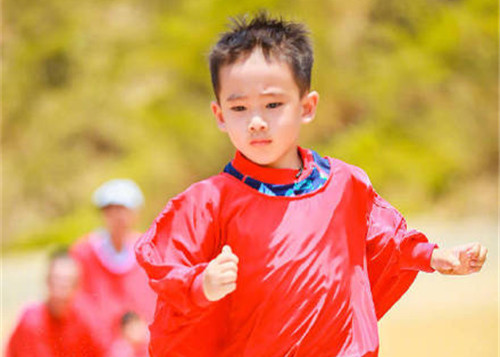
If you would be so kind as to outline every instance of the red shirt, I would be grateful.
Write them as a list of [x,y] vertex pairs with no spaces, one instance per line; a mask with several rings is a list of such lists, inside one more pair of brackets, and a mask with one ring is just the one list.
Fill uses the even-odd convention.
[[111,347],[106,356],[107,357],[148,357],[147,345],[146,341],[144,344],[134,346],[128,341],[122,338],[120,338],[113,342]]
[[6,353],[7,357],[93,357],[102,356],[91,336],[89,328],[85,325],[77,312],[73,309],[60,318],[55,318],[50,314],[46,304],[33,304],[25,309],[10,339]]
[[[313,192],[293,197],[265,195],[225,172],[197,183],[170,201],[136,245],[136,254],[159,298],[154,321],[150,327],[151,334],[150,353],[154,356],[341,356],[345,357],[376,356],[378,352],[377,320],[398,300],[415,279],[418,270],[430,271],[430,256],[435,245],[428,243],[424,235],[416,231],[407,231],[404,218],[374,191],[365,173],[360,169],[336,159],[329,159],[331,168],[328,180],[321,188]],[[203,294],[201,277],[207,263],[217,256],[226,243],[239,258],[237,290],[217,302],[209,302]],[[294,182],[296,170],[279,170],[260,167],[238,154],[231,164],[244,175],[274,184]],[[311,164],[311,155],[305,155],[305,171]]]
[[136,262],[132,246],[123,248],[130,253],[124,252],[124,261],[120,264],[114,264],[106,258],[106,246],[102,244],[104,237],[100,237],[97,233],[91,233],[74,245],[71,251],[72,256],[81,264],[82,272],[81,291],[86,302],[85,309],[92,312],[88,316],[88,322],[91,326],[93,334],[103,348],[109,348],[112,343],[120,334],[120,320],[124,313],[133,311],[149,322],[152,320],[156,296],[148,284],[148,280],[145,273]]

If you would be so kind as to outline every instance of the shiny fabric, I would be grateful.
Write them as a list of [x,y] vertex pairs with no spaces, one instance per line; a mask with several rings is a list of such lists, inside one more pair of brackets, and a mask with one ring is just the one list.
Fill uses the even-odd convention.
[[136,262],[132,242],[125,246],[123,252],[117,253],[115,257],[111,257],[110,247],[107,241],[108,237],[98,231],[91,233],[80,240],[72,247],[71,254],[75,260],[79,262],[82,270],[81,286],[82,304],[85,309],[90,312],[87,317],[88,323],[92,328],[92,332],[94,337],[104,349],[108,349],[113,341],[120,335],[120,320],[125,312],[134,311],[147,321],[152,322],[156,296],[148,284],[147,276]]
[[89,328],[83,323],[80,315],[73,309],[60,319],[57,319],[51,316],[46,305],[42,303],[31,305],[24,310],[20,319],[9,341],[6,352],[6,357],[29,357],[33,356],[40,357],[97,357],[102,356],[102,351],[98,349],[96,344],[91,337]]
[[[151,286],[159,296],[154,321],[150,327],[151,335],[150,352],[152,356],[286,356],[345,357],[378,356],[377,320],[398,300],[415,279],[418,270],[430,271],[430,257],[435,245],[428,243],[424,235],[416,231],[408,231],[403,217],[374,191],[363,170],[329,157],[331,170],[325,185],[313,192],[293,197],[266,195],[228,174],[223,173],[195,184],[170,201],[136,245],[137,259],[149,276]],[[236,291],[217,302],[207,301],[202,290],[202,273],[208,262],[217,256],[226,243],[240,259]],[[245,159],[243,155],[237,155],[231,164],[243,174],[263,182],[282,184],[294,182],[298,170],[278,170],[261,167]],[[305,167],[312,167],[311,162],[304,162]]]

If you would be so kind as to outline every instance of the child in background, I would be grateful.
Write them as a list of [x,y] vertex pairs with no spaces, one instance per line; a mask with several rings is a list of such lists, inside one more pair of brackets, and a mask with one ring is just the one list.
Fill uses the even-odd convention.
[[141,190],[132,180],[124,179],[115,179],[104,183],[95,192],[93,196],[93,202],[101,211],[104,223],[104,228],[93,231],[78,241],[71,249],[71,254],[80,265],[82,270],[82,291],[89,309],[93,312],[88,316],[93,334],[103,349],[108,349],[111,344],[120,334],[120,318],[128,311],[134,311],[148,322],[152,320],[155,298],[154,293],[148,285],[147,277],[136,261],[133,246],[140,235],[134,229],[139,209],[142,205],[144,200]]
[[121,332],[121,336],[113,343],[107,356],[108,357],[147,357],[148,355],[147,347],[148,343],[149,335],[146,322],[138,315],[131,310],[123,315],[120,322]]
[[25,309],[9,341],[6,352],[6,357],[97,357],[102,356],[102,352],[91,337],[90,329],[85,323],[82,317],[85,313],[82,309],[77,293],[80,274],[78,265],[69,255],[66,250],[60,250],[53,253],[50,258],[47,279],[48,296],[45,302],[31,305]]
[[155,319],[151,326],[150,356],[315,356],[373,357],[378,355],[379,344],[377,322],[411,285],[419,271],[460,275],[479,271],[485,261],[486,248],[477,243],[446,249],[430,244],[425,235],[414,230],[408,230],[401,214],[376,193],[364,171],[335,158],[323,157],[314,151],[297,145],[301,126],[314,120],[319,94],[310,90],[313,53],[304,25],[271,18],[261,12],[249,22],[244,19],[235,22],[231,30],[223,34],[210,53],[210,68],[216,100],[211,107],[220,130],[227,133],[236,150],[235,157],[220,174],[194,184],[171,200],[136,245],[137,257],[158,297]]

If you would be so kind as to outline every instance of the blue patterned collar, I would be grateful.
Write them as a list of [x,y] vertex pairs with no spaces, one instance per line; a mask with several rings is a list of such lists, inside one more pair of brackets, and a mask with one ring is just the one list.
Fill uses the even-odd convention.
[[[260,192],[270,196],[280,196],[293,197],[302,195],[313,192],[324,186],[330,174],[330,164],[328,159],[320,157],[315,151],[299,148],[299,153],[304,164],[304,175],[299,175],[299,178],[295,180],[290,180],[286,183],[273,183],[265,182],[267,176],[271,182],[277,176],[284,176],[290,174],[280,169],[263,168],[253,163],[242,155],[238,153],[233,161],[226,165],[224,172],[234,177]],[[258,176],[260,180],[253,177]]]

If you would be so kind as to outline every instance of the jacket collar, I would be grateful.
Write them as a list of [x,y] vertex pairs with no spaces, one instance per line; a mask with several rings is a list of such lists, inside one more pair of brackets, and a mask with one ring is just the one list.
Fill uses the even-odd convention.
[[304,179],[312,172],[314,159],[311,151],[300,147],[298,147],[298,153],[302,160],[303,166],[302,171],[295,169],[278,169],[266,167],[257,164],[248,159],[239,151],[237,151],[232,162],[233,167],[243,175],[251,177],[256,180],[266,183],[279,185],[282,184],[290,184]]

